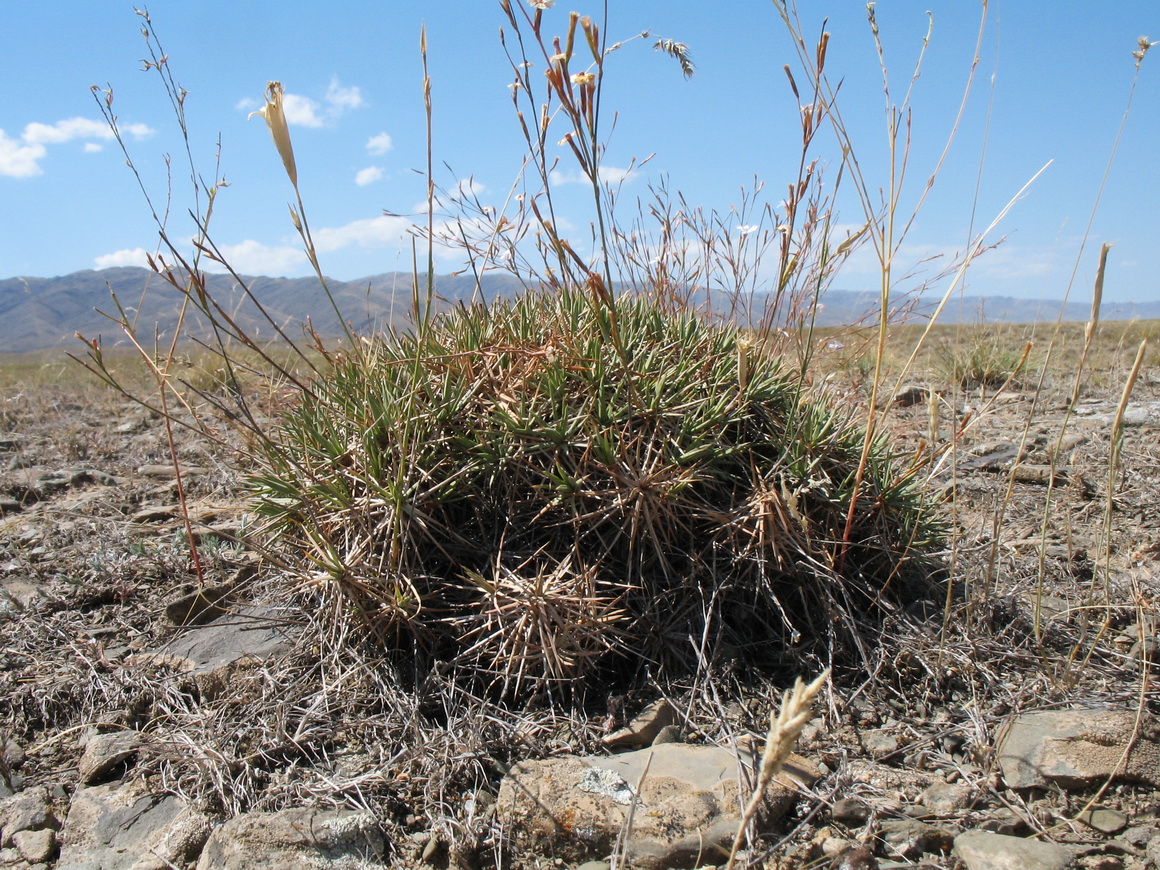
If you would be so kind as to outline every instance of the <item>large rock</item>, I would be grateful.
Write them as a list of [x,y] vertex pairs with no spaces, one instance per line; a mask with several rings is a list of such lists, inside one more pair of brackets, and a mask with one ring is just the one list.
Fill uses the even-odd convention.
[[289,867],[317,870],[361,870],[385,866],[382,861],[386,846],[378,825],[370,813],[301,808],[269,813],[250,813],[230,820],[213,832],[202,853],[197,866],[198,870],[282,870]]
[[54,830],[60,827],[52,797],[46,788],[39,786],[25,790],[0,802],[0,847],[12,846],[14,835],[25,831]]
[[111,774],[134,759],[142,745],[142,735],[135,731],[117,731],[111,733],[91,735],[85,743],[83,752],[77,764],[79,782],[83,785],[94,785],[105,779],[113,778]]
[[1085,709],[1068,709],[1021,714],[1013,719],[998,743],[998,758],[1006,784],[1013,788],[1042,788],[1053,782],[1065,788],[1095,784],[1113,778],[1143,782],[1160,789],[1160,721],[1146,714],[1137,722],[1136,711]]
[[18,832],[12,836],[13,845],[23,860],[30,864],[39,864],[48,861],[57,849],[56,832],[50,828],[32,831],[28,830]]
[[[498,816],[519,849],[576,862],[610,855],[623,831],[630,864],[643,870],[657,870],[723,863],[738,827],[741,810],[750,793],[756,757],[745,750],[738,755],[722,747],[667,743],[610,757],[570,757],[521,762],[515,765],[501,783],[497,805]],[[795,755],[768,791],[756,825],[765,830],[793,806],[799,783],[810,785],[820,774],[811,763]]]
[[954,842],[954,853],[961,859],[967,870],[1065,870],[1074,866],[1075,856],[1072,850],[1054,843],[1016,837],[976,830],[971,830],[958,835]]
[[204,699],[215,697],[235,681],[248,669],[292,650],[292,641],[283,630],[282,623],[269,612],[257,606],[247,606],[205,625],[189,628],[162,649],[134,657],[131,663],[138,666],[163,665],[171,667],[193,680]]
[[61,836],[61,853],[56,870],[162,870],[175,864],[180,866],[197,856],[209,834],[211,825],[208,819],[190,808],[178,796],[151,793],[143,783],[119,783],[80,789],[74,794]]

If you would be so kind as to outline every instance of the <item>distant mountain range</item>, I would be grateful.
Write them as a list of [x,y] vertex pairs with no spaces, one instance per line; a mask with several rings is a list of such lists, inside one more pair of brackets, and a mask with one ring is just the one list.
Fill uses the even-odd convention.
[[[13,278],[0,281],[0,352],[21,352],[77,344],[77,332],[89,339],[101,336],[105,347],[126,343],[121,327],[105,314],[118,315],[118,308],[135,320],[138,335],[152,342],[154,331],[165,340],[181,315],[184,295],[146,268],[120,267],[96,271],[88,270],[54,278]],[[388,273],[349,282],[327,281],[335,305],[330,303],[315,277],[294,279],[242,276],[249,296],[235,278],[222,274],[206,274],[206,289],[228,315],[258,339],[277,339],[277,326],[289,338],[302,339],[307,322],[316,333],[327,338],[342,334],[335,306],[356,332],[365,332],[391,324],[406,324],[412,305],[412,274]],[[446,304],[471,301],[477,285],[472,275],[436,277],[437,292]],[[522,285],[512,276],[487,275],[482,284],[487,299],[518,293]],[[194,335],[208,336],[208,325],[203,317],[187,310],[184,330]]]
[[[137,319],[138,334],[151,340],[155,331],[164,339],[177,321],[184,297],[146,268],[123,267],[96,271],[88,270],[54,278],[13,278],[0,281],[0,352],[20,352],[75,345],[77,332],[89,338],[101,336],[106,347],[124,342],[120,326],[99,312],[116,313],[118,306]],[[301,338],[307,319],[316,333],[328,337],[341,333],[339,318],[314,278],[244,277],[251,298],[231,276],[208,275],[208,289],[227,313],[259,337],[276,338],[276,330],[258,312],[254,299],[289,338]],[[396,271],[348,282],[331,281],[327,284],[340,312],[357,333],[388,325],[406,324],[411,306],[412,275]],[[989,297],[963,297],[951,301],[939,322],[1040,322],[1058,319],[1061,301]],[[830,289],[823,298],[817,324],[829,327],[859,322],[878,309],[876,294]],[[471,301],[477,294],[476,280],[469,274],[435,277],[436,292],[445,305]],[[1103,305],[1102,320],[1160,319],[1160,301]],[[523,287],[515,277],[491,273],[485,275],[478,289],[486,300],[518,294]],[[1091,312],[1089,303],[1070,303],[1064,310],[1064,320],[1085,321]],[[918,300],[907,319],[928,317],[936,303]],[[195,334],[205,334],[207,323],[187,315],[187,327]]]

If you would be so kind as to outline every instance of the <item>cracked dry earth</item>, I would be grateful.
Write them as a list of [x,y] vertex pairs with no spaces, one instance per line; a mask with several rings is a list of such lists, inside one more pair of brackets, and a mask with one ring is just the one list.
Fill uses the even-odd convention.
[[[249,521],[229,459],[180,429],[175,434],[206,583],[195,585],[164,425],[154,416],[93,386],[7,390],[0,419],[0,867],[565,867],[723,865],[726,859],[707,831],[733,831],[750,746],[758,748],[783,684],[654,685],[590,708],[509,714],[454,693],[433,673],[418,693],[402,691],[384,663],[335,652],[342,639],[320,638],[311,614],[298,608],[277,568],[242,546]],[[871,638],[866,671],[836,675],[798,745],[802,774],[781,786],[746,841],[742,863],[771,868],[1160,868],[1160,699],[1154,687],[1160,584],[1160,368],[1144,369],[1124,415],[1121,469],[1109,479],[1108,461],[1119,390],[1084,396],[1070,414],[1063,394],[953,395],[920,387],[905,392],[887,420],[897,440],[908,450],[971,424],[931,479],[955,522],[950,601],[915,601]],[[728,753],[712,784],[699,784],[691,757],[708,751]],[[632,752],[649,753],[641,774],[617,774]],[[649,805],[648,776],[665,778],[665,797]],[[571,822],[535,815],[560,800]],[[569,794],[597,770],[600,787]]]

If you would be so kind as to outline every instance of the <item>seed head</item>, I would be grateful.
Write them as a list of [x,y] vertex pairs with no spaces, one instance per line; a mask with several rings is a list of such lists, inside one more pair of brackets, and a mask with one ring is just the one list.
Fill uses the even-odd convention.
[[250,114],[251,119],[256,113],[265,119],[287,173],[293,185],[297,188],[297,171],[288,126],[283,107],[283,85],[277,81],[272,81],[267,84],[265,105],[260,109]]

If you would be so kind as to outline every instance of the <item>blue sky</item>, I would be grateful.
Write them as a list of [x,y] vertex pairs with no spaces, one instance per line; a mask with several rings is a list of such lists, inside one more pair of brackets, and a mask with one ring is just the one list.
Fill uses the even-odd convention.
[[[400,237],[406,221],[382,213],[412,214],[424,197],[425,138],[419,51],[420,24],[426,23],[432,79],[437,182],[450,189],[470,181],[482,203],[501,208],[521,166],[522,146],[508,88],[513,76],[497,37],[505,16],[490,0],[344,0],[339,3],[155,0],[147,5],[176,79],[186,89],[191,151],[202,175],[212,180],[219,136],[223,188],[216,204],[211,234],[242,273],[297,276],[310,273],[286,211],[292,192],[261,118],[249,119],[271,78],[284,82],[304,201],[329,275],[345,280],[410,267],[410,245]],[[1128,98],[1137,36],[1160,38],[1160,3],[1150,0],[1095,4],[1066,0],[991,0],[976,79],[958,137],[898,259],[901,269],[963,248],[970,226],[985,227],[1040,168],[1053,161],[991,237],[1004,243],[975,263],[966,285],[969,293],[1058,297],[1065,291]],[[113,108],[150,194],[163,203],[167,186],[164,154],[174,166],[171,230],[176,238],[192,236],[184,212],[192,206],[180,137],[156,74],[140,70],[146,49],[132,5],[108,0],[0,3],[5,46],[0,75],[0,277],[58,275],[89,268],[139,263],[158,238],[141,194],[101,121],[89,86],[113,87]],[[688,44],[698,72],[686,81],[674,60],[652,50],[652,39],[629,42],[606,62],[605,109],[618,112],[604,164],[614,171],[655,155],[623,183],[623,206],[663,180],[692,204],[727,211],[757,176],[775,205],[794,173],[798,154],[798,107],[781,68],[795,59],[783,25],[769,0],[693,4],[668,0],[609,0],[608,37],[625,40],[645,30]],[[1155,258],[1160,244],[1157,153],[1160,132],[1160,48],[1145,60],[1127,126],[1088,243],[1073,298],[1087,297],[1100,242],[1114,242],[1104,297],[1117,302],[1160,298]],[[910,177],[904,208],[920,196],[953,122],[973,56],[982,6],[970,0],[881,0],[877,12],[896,98],[900,98],[933,12],[933,34],[914,94]],[[862,1],[802,0],[799,11],[808,32],[831,31],[827,71],[843,84],[839,100],[870,185],[887,184],[882,80]],[[559,194],[567,228],[583,251],[590,218],[563,147]],[[868,250],[855,256],[834,286],[855,290],[875,288],[872,258]],[[545,30],[563,33],[570,9],[599,16],[602,3],[561,0],[545,14]],[[832,135],[822,135],[816,153],[831,178],[838,165]],[[863,223],[856,200],[839,199],[843,225]],[[460,262],[448,253],[438,267],[448,272]]]

